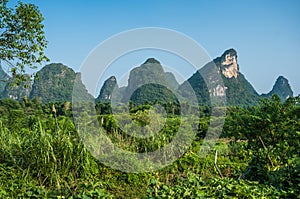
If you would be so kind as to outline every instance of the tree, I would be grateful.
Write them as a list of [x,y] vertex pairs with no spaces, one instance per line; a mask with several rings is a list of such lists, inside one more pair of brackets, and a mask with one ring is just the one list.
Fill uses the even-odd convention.
[[286,102],[282,103],[280,97],[274,94],[270,100],[266,98],[261,100],[258,105],[250,110],[248,115],[243,118],[244,122],[243,129],[248,140],[248,147],[253,155],[253,157],[249,165],[250,171],[247,175],[248,178],[252,180],[258,180],[262,182],[267,182],[272,184],[279,188],[289,188],[300,185],[299,181],[300,169],[299,165],[300,161],[299,157],[300,137],[299,97],[293,98],[289,98]]
[[14,82],[18,85],[25,80],[26,80],[26,76],[24,76],[26,65],[34,69],[44,61],[50,61],[44,54],[44,50],[47,46],[47,42],[43,30],[44,26],[42,23],[44,19],[38,8],[32,4],[26,4],[19,2],[15,8],[11,8],[7,7],[8,0],[0,0],[0,67],[1,65],[1,61],[5,63],[9,66],[11,75],[14,77]]

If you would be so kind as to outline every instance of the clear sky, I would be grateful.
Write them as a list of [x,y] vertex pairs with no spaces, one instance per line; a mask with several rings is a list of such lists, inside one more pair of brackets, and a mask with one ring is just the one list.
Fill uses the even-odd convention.
[[[52,62],[60,62],[78,71],[81,65],[91,50],[106,39],[120,32],[135,28],[150,27],[159,27],[172,29],[184,33],[195,40],[204,47],[212,58],[219,56],[227,49],[234,48],[238,51],[238,59],[241,71],[251,83],[259,93],[266,93],[270,91],[277,77],[282,75],[289,79],[291,85],[295,95],[300,94],[300,61],[300,0],[294,0],[185,0],[85,0],[25,0],[21,2],[33,3],[38,6],[44,16],[45,32],[49,42],[46,53]],[[168,66],[176,64],[173,60],[168,60],[162,56],[157,58],[164,64]],[[136,60],[134,65],[127,66],[132,68],[142,63],[149,55]],[[9,5],[14,5],[16,1],[11,0]],[[129,61],[122,64],[133,64]]]

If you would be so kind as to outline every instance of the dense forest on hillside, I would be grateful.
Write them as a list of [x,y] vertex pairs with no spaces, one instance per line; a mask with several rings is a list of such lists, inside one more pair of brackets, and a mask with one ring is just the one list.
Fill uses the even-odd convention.
[[[78,199],[101,198],[276,198],[300,198],[300,96],[295,97],[287,79],[280,75],[270,92],[262,95],[258,94],[239,69],[236,50],[228,49],[220,56],[206,64],[180,85],[173,74],[165,71],[160,62],[153,58],[148,58],[143,64],[129,71],[128,86],[119,88],[116,77],[112,76],[106,80],[97,98],[89,94],[81,79],[81,74],[60,63],[48,64],[31,76],[25,73],[27,68],[35,69],[50,60],[44,53],[48,43],[45,37],[43,15],[34,4],[19,2],[13,7],[8,0],[0,0],[0,198],[74,198]],[[7,65],[7,70],[3,71],[3,65]],[[218,100],[210,100],[213,95]],[[63,49],[56,48],[61,54]],[[87,32],[80,36],[86,36]]]
[[[83,144],[78,133],[78,126],[74,125],[72,114],[72,106],[70,102],[42,104],[39,100],[29,100],[25,98],[20,102],[10,99],[0,100],[0,198],[199,198],[203,197],[224,198],[297,198],[300,194],[300,160],[299,155],[300,139],[300,97],[290,98],[284,103],[275,94],[271,99],[267,98],[261,100],[258,105],[245,108],[232,106],[227,108],[226,121],[220,138],[210,152],[204,156],[199,155],[200,146],[211,140],[203,140],[211,119],[219,119],[210,116],[209,107],[200,107],[200,113],[201,117],[196,120],[196,137],[187,151],[172,164],[162,169],[150,172],[138,173],[128,173],[116,170],[104,165],[91,154]],[[146,139],[137,138],[123,133],[115,119],[126,119],[123,115],[111,114],[110,104],[99,102],[96,106],[97,113],[96,118],[90,118],[84,105],[80,112],[87,115],[86,120],[80,122],[87,132],[95,130],[91,122],[96,119],[115,146],[137,153],[150,152],[163,147],[172,140],[177,131],[178,124],[187,122],[177,112],[168,111],[165,125],[158,134]],[[130,118],[142,127],[149,123],[149,113],[154,114],[156,118],[161,118],[160,114],[151,112],[151,104],[141,106],[131,105]],[[138,168],[144,166],[133,160],[127,167]]]

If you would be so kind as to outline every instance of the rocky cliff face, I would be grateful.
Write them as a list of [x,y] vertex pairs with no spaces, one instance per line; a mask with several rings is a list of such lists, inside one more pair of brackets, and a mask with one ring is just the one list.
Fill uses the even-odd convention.
[[29,75],[24,75],[24,82],[22,82],[20,86],[14,85],[16,86],[9,84],[15,79],[11,78],[8,80],[8,84],[6,85],[4,90],[1,95],[2,98],[8,98],[20,101],[25,97],[28,98],[30,94],[32,87],[31,79]]
[[98,102],[108,102],[112,100],[113,92],[115,92],[119,89],[116,78],[115,76],[112,76],[106,80],[103,85],[100,91],[100,93],[98,97],[97,97],[95,101]]
[[292,97],[293,97],[293,92],[290,86],[288,81],[285,77],[281,76],[279,76],[276,81],[271,91],[267,94],[262,94],[262,97],[270,97],[275,94],[276,94],[280,97],[282,101],[285,101],[287,98]]
[[[252,105],[258,102],[259,96],[253,87],[239,71],[239,67],[237,59],[237,52],[233,49],[229,49],[224,52],[221,57],[219,57],[208,63],[200,69],[198,71],[179,87],[179,93],[184,97],[188,99],[190,94],[185,92],[185,89],[188,83],[193,88],[198,99],[199,104],[210,104],[211,96],[220,97],[226,97],[226,101],[228,105]],[[217,67],[217,73],[221,75],[223,83],[219,81],[215,70]],[[205,75],[206,80],[202,77],[201,73]]]
[[[106,80],[96,101],[110,101],[116,93],[116,99],[126,101],[132,100],[140,104],[146,102],[172,102],[177,103],[176,99],[178,93],[187,100],[191,99],[195,95],[190,95],[190,85],[197,98],[199,104],[207,105],[211,103],[211,96],[223,98],[226,96],[227,105],[251,105],[256,104],[260,97],[252,86],[240,71],[237,56],[237,52],[233,49],[228,49],[221,56],[208,63],[200,69],[186,81],[178,87],[178,84],[173,74],[164,71],[160,62],[153,58],[149,58],[140,66],[133,69],[130,73],[127,87],[118,88],[116,77],[113,76]],[[72,95],[74,83],[80,81],[76,85],[77,92],[79,100],[89,100],[94,99],[87,91],[80,79],[80,75],[74,72],[73,70],[62,64],[49,64],[38,71],[30,93],[30,99],[39,98],[45,103],[50,102],[57,102],[72,101]],[[284,100],[294,95],[287,79],[281,76],[277,80],[272,90],[267,94],[263,94],[262,97],[268,97],[274,94],[278,95]],[[30,85],[26,88],[21,87],[11,90],[6,85],[7,81],[1,81],[5,83],[0,85],[0,87],[4,92],[0,95],[6,97],[20,100],[22,97],[27,96],[30,90]],[[8,80],[9,76],[0,67],[0,80]],[[217,72],[213,72],[212,68],[216,68]],[[221,77],[221,83],[216,76]],[[205,74],[205,80],[201,74]],[[118,92],[114,93],[116,89]]]
[[[124,99],[131,100],[141,103],[144,101],[150,102],[157,98],[165,101],[172,99],[174,102],[174,96],[170,95],[171,91],[178,93],[187,100],[191,99],[196,95],[199,104],[204,105],[208,105],[215,102],[211,102],[212,96],[217,100],[226,98],[227,105],[249,106],[257,104],[261,96],[256,91],[239,70],[238,58],[236,50],[232,49],[228,49],[220,56],[205,65],[179,86],[173,74],[164,72],[160,62],[153,58],[150,58],[140,66],[133,69],[130,73],[127,87],[122,89],[124,94]],[[271,92],[262,95],[262,97],[267,97],[275,94],[279,95],[282,100],[284,100],[293,95],[293,93],[287,79],[281,76],[277,80]],[[105,92],[101,90],[102,95],[102,99],[110,99],[110,94],[103,95]],[[107,81],[104,85],[109,84],[114,85],[115,79],[110,79],[108,84]],[[164,93],[169,96],[164,99],[163,94]],[[169,92],[165,87],[170,88]],[[191,86],[194,91],[191,92]]]
[[8,79],[9,81],[9,77],[8,75],[3,69],[0,64],[0,93],[3,92],[7,84]]
[[228,78],[233,78],[231,77],[237,78],[239,70],[237,60],[237,53],[234,49],[230,49],[226,51],[225,51],[221,57],[221,64],[220,68],[224,76]]

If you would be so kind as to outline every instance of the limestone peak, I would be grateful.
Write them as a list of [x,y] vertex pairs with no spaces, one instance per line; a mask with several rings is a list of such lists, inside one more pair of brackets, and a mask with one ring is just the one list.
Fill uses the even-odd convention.
[[273,94],[277,94],[281,99],[283,101],[290,97],[293,97],[293,92],[290,86],[288,79],[282,76],[279,76],[276,81],[271,91],[267,94],[263,94],[262,96],[266,96],[269,97],[273,95]]
[[143,63],[146,64],[151,63],[154,64],[152,63],[159,64],[160,64],[160,62],[154,58],[149,58]]
[[231,77],[237,78],[239,70],[238,64],[237,61],[237,51],[232,48],[227,50],[222,54],[221,59],[221,67],[220,67],[222,72],[224,76],[228,78],[233,78]]

